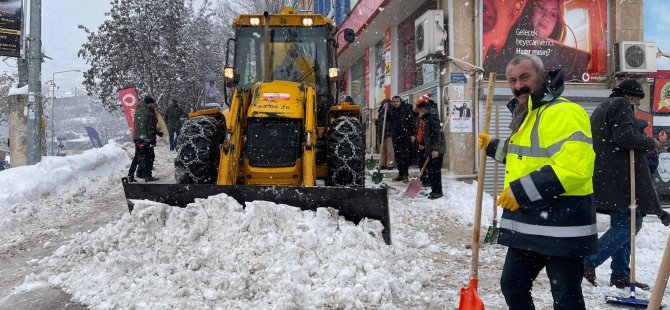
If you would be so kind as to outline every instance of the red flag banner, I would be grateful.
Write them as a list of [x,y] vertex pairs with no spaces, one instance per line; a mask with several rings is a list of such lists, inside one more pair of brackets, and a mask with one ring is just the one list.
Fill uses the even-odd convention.
[[130,130],[131,136],[134,136],[134,116],[137,105],[139,101],[135,87],[130,88],[122,89],[118,91],[118,95],[121,101],[125,114],[128,125]]

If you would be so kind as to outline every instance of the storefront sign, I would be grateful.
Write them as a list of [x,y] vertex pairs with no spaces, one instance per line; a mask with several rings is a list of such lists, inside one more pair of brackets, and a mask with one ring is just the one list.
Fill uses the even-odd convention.
[[385,95],[386,99],[391,99],[391,72],[392,68],[391,55],[391,28],[387,28],[385,42],[385,47],[384,60],[385,64],[384,85]]
[[[386,5],[390,0],[362,0],[352,9],[351,13],[344,23],[341,25],[340,29],[352,28],[356,35],[360,34],[374,18],[378,14],[381,12],[382,7]],[[339,35],[337,38],[339,46],[337,51],[339,55],[346,49],[349,43],[344,40],[343,35]]]
[[562,0],[548,1],[524,1],[484,0],[483,5],[483,48],[485,76],[492,71],[504,76],[507,62],[518,54],[532,54],[541,57],[547,69],[562,68],[565,74],[566,81],[575,80],[586,82],[600,82],[607,75],[607,0],[577,1]]
[[450,128],[450,132],[466,133],[473,132],[472,121],[472,100],[452,100],[451,103]]
[[670,113],[670,79],[662,79],[656,78],[654,84],[654,112],[663,112]]

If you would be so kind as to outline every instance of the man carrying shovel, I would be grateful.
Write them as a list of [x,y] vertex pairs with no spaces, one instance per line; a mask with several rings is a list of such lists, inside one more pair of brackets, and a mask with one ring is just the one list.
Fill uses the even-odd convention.
[[[497,202],[504,209],[501,222],[498,243],[508,247],[500,283],[502,291],[509,309],[534,309],[532,294],[533,281],[545,266],[550,282],[554,309],[585,309],[581,287],[584,256],[595,253],[597,246],[596,214],[593,205],[593,192],[592,179],[595,154],[591,145],[591,129],[588,114],[580,105],[560,96],[564,89],[562,70],[545,71],[542,61],[535,55],[517,55],[506,66],[506,77],[514,96],[511,103],[526,106],[527,113],[517,131],[510,138],[505,156],[506,168],[504,188]],[[479,137],[484,145],[491,141],[488,134],[482,133]]]
[[437,199],[443,196],[441,176],[441,170],[443,159],[443,155],[446,149],[438,117],[430,112],[430,107],[435,103],[431,100],[421,102],[417,105],[417,109],[423,124],[423,134],[422,141],[419,141],[419,148],[424,150],[428,161],[426,169],[426,182],[431,186],[431,192],[428,197],[430,199]]

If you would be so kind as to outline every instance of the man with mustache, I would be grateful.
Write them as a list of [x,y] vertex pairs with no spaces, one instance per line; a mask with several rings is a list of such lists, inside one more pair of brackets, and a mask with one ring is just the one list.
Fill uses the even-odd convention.
[[506,66],[506,77],[514,96],[507,107],[513,107],[514,118],[511,125],[513,132],[508,141],[492,140],[486,132],[479,135],[479,147],[487,147],[487,155],[503,161],[506,165],[504,188],[496,204],[503,207],[498,243],[508,247],[500,282],[502,291],[509,309],[535,309],[531,294],[533,282],[544,267],[550,281],[554,309],[585,309],[581,286],[583,275],[583,257],[595,253],[597,249],[596,215],[593,205],[593,190],[592,181],[595,155],[591,143],[591,128],[588,114],[581,106],[561,96],[564,89],[562,70],[545,71],[542,61],[535,55],[517,55]]

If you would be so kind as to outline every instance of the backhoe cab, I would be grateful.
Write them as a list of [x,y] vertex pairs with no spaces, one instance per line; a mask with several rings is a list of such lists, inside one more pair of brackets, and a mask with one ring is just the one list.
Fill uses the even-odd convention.
[[[267,200],[313,210],[319,207],[331,207],[339,210],[339,214],[356,223],[364,218],[380,220],[384,226],[383,237],[390,244],[390,222],[386,189],[365,188],[364,145],[360,106],[337,102],[337,88],[336,29],[332,21],[317,14],[298,14],[293,8],[285,8],[277,15],[242,15],[234,20],[235,38],[228,41],[227,62],[230,43],[234,42],[233,66],[224,68],[224,78],[233,91],[229,99],[226,91],[223,102],[230,107],[223,112],[215,108],[191,113],[183,126],[177,141],[177,156],[175,160],[175,178],[179,184],[169,185],[123,183],[127,199],[149,199],[183,207],[196,198],[203,198],[218,193],[226,193],[239,201]],[[353,31],[347,29],[342,31],[346,41],[353,42]]]

